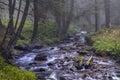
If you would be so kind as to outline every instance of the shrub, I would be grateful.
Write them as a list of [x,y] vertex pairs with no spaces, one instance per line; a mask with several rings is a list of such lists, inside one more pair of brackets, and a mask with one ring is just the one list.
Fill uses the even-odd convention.
[[109,30],[104,30],[96,33],[90,36],[90,40],[93,42],[93,46],[96,50],[97,55],[98,54],[107,55],[117,56],[120,56],[120,52],[119,54],[120,50],[120,29],[107,29]]

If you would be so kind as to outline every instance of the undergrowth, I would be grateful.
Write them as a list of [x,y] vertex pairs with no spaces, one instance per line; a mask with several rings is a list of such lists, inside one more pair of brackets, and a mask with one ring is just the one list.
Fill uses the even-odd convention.
[[113,56],[118,57],[120,56],[120,29],[104,29],[106,30],[102,30],[95,33],[89,36],[89,38],[88,38],[91,43],[92,41],[93,46],[96,50],[96,53],[102,55],[109,55]]
[[[59,41],[59,40],[56,36],[56,27],[55,23],[49,22],[45,22],[47,23],[39,23],[38,35],[37,39],[38,43],[47,44],[52,44]],[[24,27],[22,31],[21,36],[23,39],[20,38],[17,43],[17,45],[26,44],[28,44],[31,40],[33,29],[33,22],[32,21],[28,21],[28,19],[25,23]],[[9,20],[6,19],[2,20],[2,22],[6,29],[8,22],[8,21]],[[20,24],[20,20],[18,20],[18,26]],[[14,24],[16,20],[14,18]]]

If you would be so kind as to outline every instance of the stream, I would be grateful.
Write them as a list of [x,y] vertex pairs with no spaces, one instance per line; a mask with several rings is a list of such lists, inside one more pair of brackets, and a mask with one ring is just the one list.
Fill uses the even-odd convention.
[[[60,43],[62,44],[52,46],[44,47],[40,49],[34,49],[30,52],[26,52],[23,54],[19,56],[13,56],[13,61],[14,65],[15,65],[23,70],[28,70],[33,72],[37,74],[38,78],[38,80],[120,80],[120,65],[118,64],[112,59],[108,57],[99,57],[95,55],[91,47],[87,45],[84,44],[85,40],[84,39],[84,34],[88,33],[84,31],[82,31],[78,34],[75,35],[78,36],[79,36],[77,40],[73,37],[70,38],[71,41],[64,43]],[[87,60],[92,56],[93,56],[93,64],[89,67],[86,68],[83,64],[83,66],[78,66],[75,58],[79,56],[84,56],[84,59]]]

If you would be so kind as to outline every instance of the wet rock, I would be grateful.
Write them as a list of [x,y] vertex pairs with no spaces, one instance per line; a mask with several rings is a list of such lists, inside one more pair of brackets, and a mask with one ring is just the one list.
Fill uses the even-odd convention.
[[120,71],[117,71],[116,74],[117,77],[120,77]]
[[55,64],[51,63],[46,64],[49,66],[53,66]]
[[85,55],[89,53],[87,50],[82,50],[84,51],[77,51],[77,53],[79,53],[81,55]]
[[32,62],[34,63],[29,63],[29,66],[36,65],[38,63]]
[[40,72],[44,72],[47,71],[43,68],[40,68],[39,70]]
[[102,74],[98,74],[96,77],[98,79],[100,79],[104,76]]
[[40,49],[44,47],[44,46],[40,44],[41,45],[36,45],[31,49]]
[[67,80],[63,77],[60,77],[60,80]]
[[74,65],[72,68],[69,69],[72,71],[77,71],[77,69]]
[[43,68],[38,69],[32,70],[35,72],[45,72],[47,70]]
[[69,51],[70,49],[70,47],[61,47],[60,50],[64,50]]
[[54,48],[55,47],[51,47],[50,50],[53,50]]
[[83,43],[74,43],[73,46],[77,47],[81,47],[86,45]]
[[87,73],[82,73],[81,75],[82,79],[85,79],[87,77]]
[[14,49],[22,51],[30,51],[31,50],[29,46],[26,44],[22,44],[24,45],[19,45],[14,47]]
[[108,76],[108,80],[113,80],[112,76]]
[[45,78],[51,74],[51,72],[36,72],[37,76],[38,74],[38,79],[41,80],[48,80]]
[[50,76],[49,75],[48,79],[53,80],[57,80],[57,73],[56,72],[52,72]]
[[43,53],[44,54],[38,54],[35,58],[34,60],[39,61],[47,61],[47,55]]

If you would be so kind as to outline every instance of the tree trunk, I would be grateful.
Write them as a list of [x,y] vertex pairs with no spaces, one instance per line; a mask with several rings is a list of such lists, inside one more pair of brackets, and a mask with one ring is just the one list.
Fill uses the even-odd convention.
[[104,0],[105,8],[105,14],[106,22],[105,26],[106,28],[110,28],[111,24],[110,17],[110,0]]
[[61,3],[62,5],[63,3],[62,7],[63,5],[63,11],[59,12],[61,13],[56,13],[55,18],[56,18],[57,28],[57,37],[60,39],[64,39],[66,37],[67,31],[70,25],[73,15],[74,4],[74,0],[71,0],[70,3],[70,11],[66,12],[65,7],[65,0],[62,0]]
[[[9,19],[10,19],[8,24],[9,28],[8,34],[9,33],[11,35],[13,35],[15,33],[14,24],[13,17],[15,9],[16,0],[9,0]],[[13,2],[13,3],[12,4],[12,2]]]
[[97,32],[99,28],[99,13],[98,2],[99,1],[95,0],[95,32]]
[[70,8],[70,12],[68,13],[68,17],[66,14],[67,18],[66,25],[65,24],[66,27],[64,31],[65,33],[66,34],[71,22],[73,16],[74,4],[74,0],[71,0],[70,6],[71,4]]
[[16,20],[15,26],[15,30],[16,30],[19,18],[21,9],[21,6],[22,0],[20,0],[19,3],[19,7]]
[[[9,19],[8,26],[6,30],[6,32],[3,39],[1,45],[0,43],[1,48],[4,48],[5,46],[4,47],[5,43],[9,42],[7,41],[6,40],[8,35],[10,34],[11,36],[11,38],[14,33],[14,29],[13,25],[14,27],[13,23],[14,25],[13,21],[13,17],[15,6],[16,0],[12,1],[13,0],[8,0],[9,2]],[[12,2],[13,2],[13,3],[12,4]]]
[[9,51],[10,47],[16,46],[15,45],[21,33],[23,28],[28,14],[30,2],[30,0],[26,0],[26,3],[23,16],[22,17],[21,21],[16,33],[11,39],[8,45],[7,49],[8,49]]
[[31,41],[31,43],[35,43],[37,41],[38,33],[38,0],[34,0],[34,27],[32,36]]
[[0,17],[0,26],[4,26],[3,25]]

